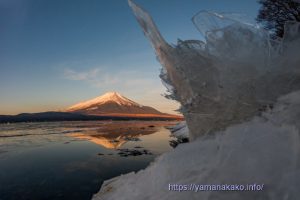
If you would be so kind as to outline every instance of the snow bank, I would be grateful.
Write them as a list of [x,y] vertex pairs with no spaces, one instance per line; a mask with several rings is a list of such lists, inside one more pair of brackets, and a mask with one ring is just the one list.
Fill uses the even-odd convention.
[[[99,193],[93,197],[94,200],[135,199],[197,199],[206,200],[216,199],[220,200],[224,199],[229,200],[251,200],[255,199],[270,200],[294,200],[299,198],[300,194],[298,187],[300,184],[300,142],[299,132],[300,126],[300,91],[290,94],[279,99],[273,110],[266,112],[260,117],[255,117],[251,120],[238,125],[234,125],[212,136],[208,136],[204,138],[200,138],[190,143],[181,144],[171,152],[164,154],[156,159],[147,169],[140,171],[136,174],[132,173],[115,178],[104,183]],[[180,191],[169,191],[169,184],[264,184],[263,191],[231,191],[227,192],[217,191]]]

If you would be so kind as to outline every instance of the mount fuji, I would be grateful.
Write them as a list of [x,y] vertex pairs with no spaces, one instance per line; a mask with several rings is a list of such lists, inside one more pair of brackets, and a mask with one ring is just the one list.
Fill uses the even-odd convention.
[[151,117],[165,117],[163,116],[169,117],[173,116],[174,117],[179,117],[179,116],[163,113],[151,107],[142,105],[133,101],[126,97],[116,92],[108,92],[103,95],[87,101],[81,102],[70,107],[66,109],[66,112],[78,113],[87,115],[108,116],[120,116]]

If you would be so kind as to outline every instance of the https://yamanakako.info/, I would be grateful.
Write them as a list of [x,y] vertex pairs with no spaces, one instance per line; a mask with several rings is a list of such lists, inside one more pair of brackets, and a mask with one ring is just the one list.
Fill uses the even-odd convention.
[[264,188],[264,184],[255,184],[257,183],[251,184],[196,184],[193,183],[189,184],[168,184],[168,190],[171,191],[176,191],[180,192],[189,191],[197,192],[206,191],[262,191]]

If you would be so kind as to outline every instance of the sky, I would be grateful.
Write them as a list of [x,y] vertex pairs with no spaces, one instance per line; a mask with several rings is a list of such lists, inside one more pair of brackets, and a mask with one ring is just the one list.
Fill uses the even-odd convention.
[[[126,0],[41,0],[37,1],[29,0],[0,0],[0,114],[15,114],[27,112],[40,112],[54,110],[62,110],[76,103],[99,96],[109,91],[116,91],[141,104],[154,107],[164,112],[174,113],[179,104],[162,96],[166,91],[158,76],[161,67],[150,44],[143,34]],[[150,13],[165,39],[170,43],[175,44],[178,38],[183,40],[190,39],[203,39],[191,21],[191,17],[201,10],[240,13],[247,15],[249,19],[254,21],[260,5],[254,0],[161,0],[157,1],[151,0],[136,0],[137,3]]]

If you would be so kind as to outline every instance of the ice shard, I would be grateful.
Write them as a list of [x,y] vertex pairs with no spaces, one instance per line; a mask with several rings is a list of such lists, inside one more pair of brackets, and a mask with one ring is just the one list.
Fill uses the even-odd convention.
[[145,34],[150,41],[163,68],[160,76],[171,93],[169,96],[180,102],[182,106],[181,110],[185,117],[189,128],[191,139],[221,130],[231,125],[246,121],[265,110],[271,108],[278,97],[293,91],[300,89],[300,59],[299,55],[300,39],[300,25],[296,22],[290,22],[286,23],[284,38],[278,39],[271,38],[268,32],[256,25],[241,21],[237,15],[216,13],[203,11],[194,16],[192,20],[196,26],[204,36],[205,41],[196,40],[178,41],[177,45],[171,46],[164,40],[149,14],[133,2],[129,0],[129,4]]

